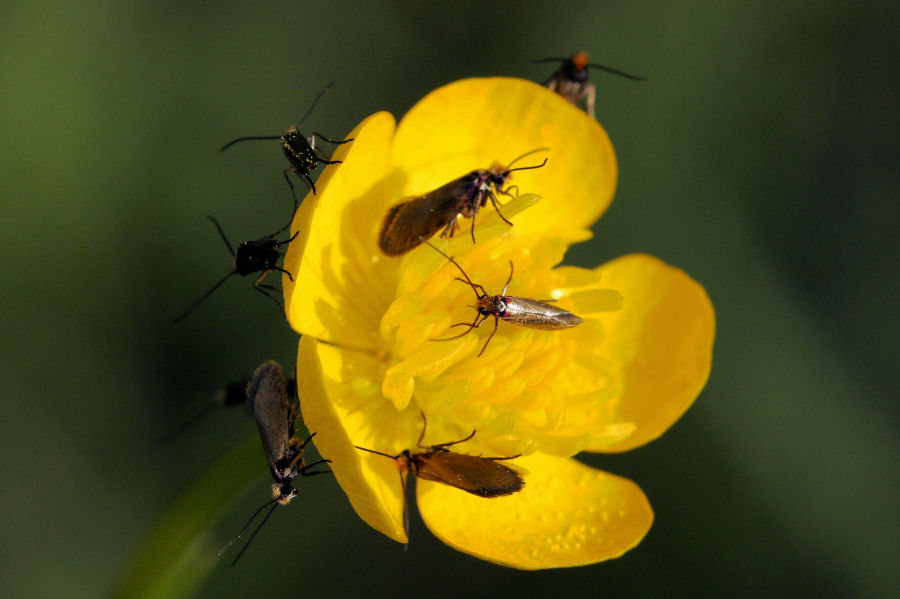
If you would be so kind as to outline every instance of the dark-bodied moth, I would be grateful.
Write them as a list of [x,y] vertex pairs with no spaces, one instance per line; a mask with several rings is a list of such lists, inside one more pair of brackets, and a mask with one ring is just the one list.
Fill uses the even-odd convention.
[[587,112],[591,118],[595,117],[594,107],[596,95],[596,90],[594,85],[588,81],[588,69],[592,67],[636,81],[642,81],[646,79],[607,66],[588,62],[588,53],[580,51],[567,58],[546,58],[533,61],[533,63],[554,62],[561,63],[560,68],[541,84],[565,98],[570,102],[577,105],[580,101],[585,100]]
[[277,304],[283,312],[283,306],[269,291],[281,292],[278,288],[262,284],[264,279],[269,272],[276,271],[283,273],[293,280],[291,273],[277,266],[278,259],[283,255],[278,251],[279,247],[288,244],[296,237],[297,232],[291,238],[280,241],[274,239],[272,235],[257,240],[240,243],[236,253],[227,238],[218,221],[213,216],[207,216],[216,227],[221,237],[233,258],[231,271],[196,301],[172,323],[177,324],[191,313],[193,309],[211,294],[229,278],[236,274],[242,276],[254,273],[262,273],[253,283],[254,288]]
[[[516,458],[520,455],[504,457],[488,457],[454,453],[448,448],[472,439],[476,431],[459,440],[435,445],[422,445],[428,421],[422,411],[423,427],[417,443],[418,451],[404,450],[398,454],[394,455],[358,446],[355,448],[394,460],[399,473],[405,498],[406,482],[405,475],[412,475],[418,478],[445,484],[483,498],[490,498],[509,495],[521,490],[525,483],[520,473],[500,462]],[[409,530],[407,504],[404,499],[404,522],[407,535]]]
[[490,169],[477,169],[421,196],[410,198],[390,208],[383,221],[378,240],[381,251],[390,256],[399,256],[416,247],[439,231],[442,237],[452,237],[457,228],[459,217],[471,218],[471,238],[475,244],[475,215],[489,200],[502,220],[511,226],[511,222],[502,215],[495,193],[512,196],[508,188],[504,187],[514,171],[537,169],[544,166],[547,161],[546,157],[540,165],[512,168],[517,161],[535,152],[548,150],[541,147],[519,156],[506,166],[495,163]]
[[316,148],[316,139],[337,145],[351,142],[352,138],[341,140],[332,140],[319,133],[315,132],[307,138],[299,130],[325,92],[335,85],[333,81],[321,90],[299,123],[286,129],[280,136],[251,136],[234,139],[223,146],[219,151],[224,151],[236,143],[249,140],[280,140],[283,153],[291,165],[282,172],[292,192],[295,212],[298,205],[298,201],[294,184],[289,176],[292,171],[308,185],[314,195],[316,194],[316,187],[309,174],[318,167],[319,163],[327,165],[340,163],[322,155]]
[[515,324],[529,328],[551,330],[563,329],[573,327],[583,322],[582,318],[568,311],[541,301],[506,295],[513,276],[513,264],[510,260],[510,274],[500,295],[489,295],[482,285],[473,283],[464,270],[455,259],[429,242],[429,245],[457,267],[465,279],[456,278],[471,287],[476,296],[476,317],[472,323],[458,323],[451,326],[467,326],[467,331],[451,337],[432,339],[438,341],[445,341],[462,337],[481,325],[491,315],[494,319],[494,327],[477,356],[482,355],[497,330],[500,319]]
[[299,415],[299,401],[296,394],[288,394],[288,385],[281,366],[277,362],[267,361],[258,367],[246,389],[246,402],[256,422],[263,448],[274,483],[272,487],[272,499],[257,509],[238,533],[219,551],[220,555],[238,539],[258,515],[267,507],[272,506],[233,561],[232,565],[238,561],[278,505],[287,505],[299,492],[292,485],[293,479],[299,475],[309,476],[331,472],[327,470],[311,471],[311,469],[329,460],[320,460],[307,465],[303,458],[303,450],[315,434],[311,435],[301,442],[294,429]]

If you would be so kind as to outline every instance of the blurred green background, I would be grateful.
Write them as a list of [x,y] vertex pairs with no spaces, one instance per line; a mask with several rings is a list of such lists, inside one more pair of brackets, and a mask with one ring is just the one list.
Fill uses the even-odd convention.
[[[221,410],[166,443],[155,442],[209,402],[213,388],[250,373],[265,358],[293,364],[297,337],[245,278],[232,280],[177,328],[169,321],[228,270],[230,258],[205,215],[216,215],[234,242],[255,239],[281,226],[289,212],[289,194],[280,172],[286,165],[275,142],[249,144],[218,154],[219,145],[239,135],[277,134],[300,117],[326,81],[337,80],[304,129],[339,139],[369,113],[385,108],[399,117],[422,95],[442,84],[467,76],[506,75],[541,80],[553,69],[530,60],[587,49],[593,60],[648,77],[642,85],[596,72],[598,118],[613,139],[621,167],[617,198],[590,241],[572,249],[568,262],[590,266],[634,250],[648,252],[684,269],[706,287],[717,310],[718,328],[711,381],[693,408],[663,438],[629,454],[588,457],[586,461],[639,482],[655,508],[656,522],[643,543],[619,560],[574,570],[519,572],[478,561],[442,545],[414,518],[409,552],[362,524],[332,478],[301,479],[302,496],[277,513],[236,568],[214,553],[268,495],[269,480],[262,453],[253,456],[250,482],[204,539],[199,560],[215,566],[197,596],[428,597],[516,596],[693,597],[892,597],[900,593],[900,413],[897,409],[898,269],[898,12],[890,2],[700,2],[682,3],[530,2],[257,2],[194,3],[168,2],[22,2],[0,8],[0,192],[2,199],[2,378],[6,388],[0,437],[0,596],[93,598],[108,593],[168,504],[209,464],[256,436],[253,422],[238,410]],[[212,496],[224,485],[201,482]]]

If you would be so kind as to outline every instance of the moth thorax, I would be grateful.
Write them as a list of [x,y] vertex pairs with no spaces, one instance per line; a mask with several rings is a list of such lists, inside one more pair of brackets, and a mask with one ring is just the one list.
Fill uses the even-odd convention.
[[303,460],[298,453],[296,453],[277,461],[273,474],[277,481],[289,481],[298,475],[300,470],[303,466]]
[[284,154],[291,160],[311,161],[314,154],[310,157],[311,151],[308,141],[296,127],[292,127],[285,131],[281,138],[281,143]]

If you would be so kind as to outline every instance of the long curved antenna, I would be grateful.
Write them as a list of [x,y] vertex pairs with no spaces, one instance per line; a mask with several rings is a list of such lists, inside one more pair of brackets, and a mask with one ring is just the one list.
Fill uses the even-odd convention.
[[[591,67],[600,69],[610,73],[618,75],[636,81],[646,81],[645,78],[633,75],[617,69],[596,63],[587,63],[585,67]],[[573,57],[558,58],[552,57],[554,58],[546,58],[534,60],[533,59],[532,64],[551,62],[558,62],[563,63],[571,60]]]
[[[278,506],[278,499],[271,500],[274,504],[260,523],[250,536],[245,544],[230,565],[234,566],[241,557],[246,551],[260,530]],[[254,517],[259,513],[259,509],[254,515]]]
[[610,67],[602,65],[595,63],[588,63],[586,67],[591,67],[599,69],[605,71],[609,73],[618,75],[623,77],[629,79],[636,81],[646,81],[645,78],[630,74],[620,70]]
[[251,516],[237,534],[232,537],[216,554],[220,556],[236,541],[240,538],[255,518],[267,507],[271,504],[277,504],[278,499],[273,499],[268,501],[258,508]]
[[[429,241],[423,237],[420,237],[424,242],[435,250],[458,268],[465,278],[465,280],[472,288],[479,300],[482,296],[478,294],[476,287],[480,287],[473,283],[464,270],[453,257],[450,256],[438,248]],[[483,292],[485,290],[481,287]]]
[[327,90],[331,88],[336,84],[332,81],[327,84],[318,94],[309,108],[306,113],[296,126],[298,130],[305,121],[307,119],[318,102]]
[[512,170],[523,170],[523,168],[539,168],[546,163],[546,159],[540,166],[530,167],[525,167],[517,169],[511,169],[512,165],[521,159],[535,153],[543,151],[550,151],[550,147],[540,147],[527,152],[519,156],[514,159],[508,164],[506,168],[511,171]]
[[210,215],[207,215],[207,218],[213,222],[217,229],[221,237],[225,243],[230,252],[233,258],[235,256],[235,252],[232,247],[217,219]]
[[233,140],[227,143],[223,147],[219,148],[221,153],[233,145],[239,142],[250,140],[276,140],[281,138],[280,134],[279,136],[255,136],[241,137]]
[[172,321],[173,326],[181,321],[199,304],[219,287],[230,277],[236,273],[236,271],[232,271],[224,277],[195,302],[179,317]]
[[211,411],[218,404],[214,401],[208,403],[201,409],[194,414],[186,421],[181,424],[174,429],[154,439],[154,443],[164,443],[178,436],[192,425],[198,421],[205,415]]
[[546,157],[541,164],[537,165],[530,166],[524,167],[511,168],[507,170],[507,174],[515,171],[526,170],[531,170],[540,168],[544,166],[548,161]]
[[510,259],[509,261],[510,267],[510,273],[502,292],[501,296],[506,296],[509,285],[510,284],[513,277],[513,263]]

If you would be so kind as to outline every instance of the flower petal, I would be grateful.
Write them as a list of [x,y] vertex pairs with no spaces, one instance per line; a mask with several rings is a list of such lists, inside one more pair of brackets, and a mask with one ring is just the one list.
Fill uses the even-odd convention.
[[617,167],[613,148],[605,131],[596,121],[555,93],[533,82],[517,79],[495,77],[466,79],[446,85],[428,94],[405,115],[398,126],[392,151],[392,163],[404,169],[409,174],[404,195],[423,194],[462,176],[474,169],[488,169],[495,160],[505,165],[522,154],[540,148],[550,148],[549,152],[539,152],[513,166],[532,166],[549,157],[548,163],[539,169],[514,172],[511,185],[518,185],[521,192],[541,195],[542,202],[514,218],[516,234],[582,229],[590,226],[603,212],[611,202],[617,179]]
[[[710,372],[715,325],[713,307],[703,287],[682,271],[648,255],[635,254],[619,258],[598,268],[603,286],[618,291],[623,297],[622,310],[596,315],[606,333],[602,358],[620,367],[620,392],[613,422],[606,421],[606,427],[596,432],[588,451],[624,451],[644,444],[660,436],[688,409],[704,386]],[[635,424],[634,432],[624,438],[609,434],[609,424]]]
[[498,564],[523,569],[535,569],[580,566],[617,557],[636,545],[648,531],[653,519],[653,513],[645,496],[638,486],[629,480],[595,469],[568,458],[558,458],[538,454],[516,459],[512,465],[527,468],[525,489],[512,495],[494,498],[481,498],[448,486],[421,480],[417,481],[419,509],[425,522],[436,536],[456,549]]
[[[331,460],[330,468],[358,515],[369,525],[391,538],[405,543],[407,539],[402,517],[404,496],[400,478],[392,461],[384,458],[362,460],[361,451],[355,448],[351,436],[366,426],[359,423],[367,418],[363,413],[341,407],[340,397],[333,397],[339,390],[326,383],[326,379],[334,380],[341,376],[333,372],[343,370],[347,361],[353,362],[356,369],[366,359],[357,352],[321,344],[311,337],[302,336],[298,349],[297,380],[303,418],[310,432],[315,433],[314,442],[323,458]],[[357,354],[352,356],[344,356],[349,353]]]
[[394,185],[391,176],[387,176],[389,148],[394,128],[393,116],[381,111],[368,117],[349,135],[354,141],[338,147],[333,158],[344,162],[339,167],[327,169],[319,182],[317,195],[309,195],[297,211],[291,228],[298,235],[290,244],[283,267],[293,275],[293,282],[285,275],[282,280],[288,321],[297,332],[357,347],[372,348],[383,307],[392,299],[394,284],[392,277],[384,274],[386,262],[375,244],[375,232],[391,199],[399,193],[387,191]]

